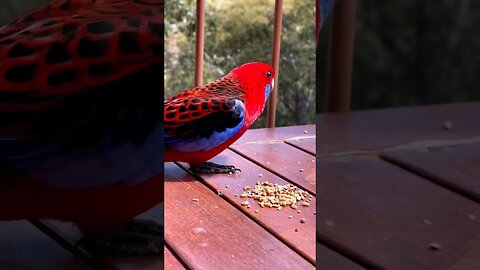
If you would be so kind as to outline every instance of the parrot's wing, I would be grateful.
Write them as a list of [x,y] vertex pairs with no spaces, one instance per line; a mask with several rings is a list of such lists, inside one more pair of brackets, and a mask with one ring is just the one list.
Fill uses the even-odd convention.
[[[56,0],[51,4],[33,11],[0,29],[0,162],[8,166],[47,171],[45,163],[57,164],[51,168],[62,168],[66,163],[74,164],[87,154],[101,156],[98,152],[103,151],[102,156],[109,156],[122,144],[132,143],[139,147],[144,145],[146,135],[151,134],[161,120],[162,80],[158,78],[163,69],[163,0]],[[99,177],[115,179],[98,173]]]
[[127,1],[122,4],[85,7],[62,13],[55,16],[57,9],[49,9],[45,11],[28,21],[26,17],[0,29],[0,93],[13,93],[17,96],[37,97],[40,104],[41,98],[79,91],[91,87],[109,83],[163,58],[163,4],[158,6],[149,5],[143,6],[134,1]]
[[112,14],[125,15],[124,11],[137,11],[142,8],[144,13],[151,13],[144,6],[149,6],[153,9],[161,6],[163,12],[163,6],[164,0],[81,0],[53,0],[52,2],[39,8],[35,9],[20,17],[8,24],[0,28],[0,37],[17,32],[37,22],[49,19],[53,19],[70,16],[78,16],[85,11],[92,10],[106,14]]
[[245,121],[245,105],[243,99],[236,97],[212,97],[208,98],[195,96],[168,100],[164,105],[165,121],[165,145],[182,152],[207,151],[223,143],[240,131]]
[[[129,94],[104,90],[119,89],[118,84],[122,80],[121,85],[130,84],[130,94],[137,95],[140,87],[132,80],[123,80],[128,76],[153,65],[163,65],[163,0],[126,1],[110,0],[97,1],[85,0],[58,0],[45,7],[34,11],[0,29],[0,138],[30,139],[39,137],[39,131],[30,126],[42,115],[55,113],[55,117],[49,116],[48,126],[44,126],[43,134],[59,133],[49,128],[63,126],[66,133],[88,121],[85,116],[97,117],[92,111],[93,104],[87,100],[99,100],[99,96],[113,103]],[[84,108],[83,116],[79,111],[72,112],[73,108],[67,108],[67,100],[72,100],[72,105]],[[56,125],[57,121],[62,121],[61,125]],[[157,84],[148,87],[156,88]]]

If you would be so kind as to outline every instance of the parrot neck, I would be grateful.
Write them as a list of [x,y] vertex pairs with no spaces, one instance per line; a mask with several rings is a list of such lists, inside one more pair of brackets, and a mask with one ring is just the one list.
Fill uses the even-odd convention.
[[245,120],[244,127],[249,128],[263,112],[266,100],[265,90],[259,85],[252,83],[241,74],[233,73],[233,72],[223,77],[227,80],[231,80],[235,82],[238,86],[235,90],[239,95],[243,96],[245,100],[246,116]]
[[[246,107],[247,115],[245,120],[245,126],[248,128],[252,125],[263,112],[264,110],[265,101],[263,100],[248,100],[247,98],[246,104],[247,102]],[[262,98],[264,97],[259,97]]]

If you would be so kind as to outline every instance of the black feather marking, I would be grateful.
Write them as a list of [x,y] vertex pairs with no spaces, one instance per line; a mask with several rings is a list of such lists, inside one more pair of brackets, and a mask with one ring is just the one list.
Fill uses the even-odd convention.
[[96,58],[101,56],[106,52],[108,44],[108,40],[98,40],[96,41],[90,40],[86,38],[82,38],[79,42],[78,48],[78,52],[81,57],[86,58]]
[[6,71],[4,76],[7,81],[14,83],[21,83],[33,80],[34,74],[37,68],[36,64],[31,64],[27,65],[17,66],[11,67]]
[[164,28],[163,24],[159,23],[153,23],[149,22],[148,25],[150,31],[153,35],[157,37],[162,38],[164,37]]
[[131,18],[124,18],[125,23],[131,27],[135,28],[139,28],[141,26],[141,22],[143,21],[137,19]]
[[76,79],[76,75],[75,71],[71,70],[66,70],[64,71],[52,73],[48,76],[47,82],[49,85],[56,86],[71,82],[75,80]]
[[27,47],[19,42],[12,47],[7,55],[7,57],[12,58],[23,57],[32,55],[36,54],[39,50],[39,49]]
[[78,27],[76,25],[70,24],[65,24],[67,25],[63,25],[61,31],[65,38],[69,39],[74,36],[77,31]]
[[141,49],[139,43],[139,36],[137,33],[125,32],[121,32],[119,36],[119,41],[118,45],[121,52],[127,54],[137,54],[141,52]]
[[52,44],[48,50],[46,57],[46,62],[49,64],[54,64],[63,63],[71,60],[72,58],[70,53],[67,48],[65,44],[57,42],[56,42]]
[[94,76],[104,76],[110,74],[114,71],[114,67],[110,64],[109,63],[106,63],[102,64],[93,64],[88,67],[88,71],[89,75]]
[[115,27],[113,23],[109,21],[103,20],[101,21],[97,21],[87,24],[87,30],[89,33],[96,34],[103,34],[110,33],[115,31]]

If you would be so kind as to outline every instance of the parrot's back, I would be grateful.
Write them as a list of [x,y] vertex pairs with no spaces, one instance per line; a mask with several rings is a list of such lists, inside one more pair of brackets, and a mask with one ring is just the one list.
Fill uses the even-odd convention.
[[163,171],[162,155],[163,141],[162,115],[163,59],[163,0],[60,0],[31,12],[0,29],[0,164],[18,169],[48,185],[69,187],[98,186],[116,183],[135,183]]

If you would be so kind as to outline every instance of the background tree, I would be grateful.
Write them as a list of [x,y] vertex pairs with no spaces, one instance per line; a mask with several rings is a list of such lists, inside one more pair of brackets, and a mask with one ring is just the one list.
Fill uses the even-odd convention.
[[[248,62],[258,61],[271,63],[274,0],[244,0],[240,6],[239,1],[229,0],[206,0],[206,11],[204,81],[211,81],[225,74],[235,67]],[[277,110],[277,126],[287,125],[313,123],[315,108],[315,7],[309,0],[286,0],[284,6],[283,25],[278,87],[279,91]],[[179,91],[192,87],[194,80],[195,7],[195,1],[189,0],[175,0],[166,2],[166,33],[165,82],[166,96],[170,96]],[[255,126],[265,126],[265,120],[262,116]]]
[[[364,109],[476,100],[480,100],[480,35],[478,31],[480,24],[480,1],[462,0],[416,0],[394,1],[371,0],[358,2],[352,92],[352,109]],[[322,28],[317,59],[320,69],[316,79],[320,90],[315,94],[314,9],[313,0],[285,0],[277,114],[277,125],[292,125],[313,122],[316,96],[318,113],[324,110],[324,98],[329,21]],[[207,0],[204,81],[210,81],[221,76],[236,66],[249,61],[271,61],[271,46],[274,0],[246,0],[241,2],[232,0]],[[167,96],[193,86],[194,68],[195,0],[166,0],[165,88]],[[49,0],[1,0],[0,5],[0,24],[4,24],[33,8],[49,2]],[[262,126],[266,123],[262,118],[256,126]]]
[[[352,85],[352,109],[363,109],[432,104],[463,101],[479,100],[480,70],[480,35],[477,30],[480,25],[480,2],[465,0],[453,1],[447,0],[429,1],[421,0],[389,1],[374,0],[370,1],[359,1],[357,14],[355,50]],[[325,73],[329,25],[327,23],[322,31],[320,38],[320,52],[317,57],[321,68],[318,79],[319,89],[324,89],[326,84]],[[325,103],[323,91],[320,91],[317,99],[318,111],[323,112]]]

